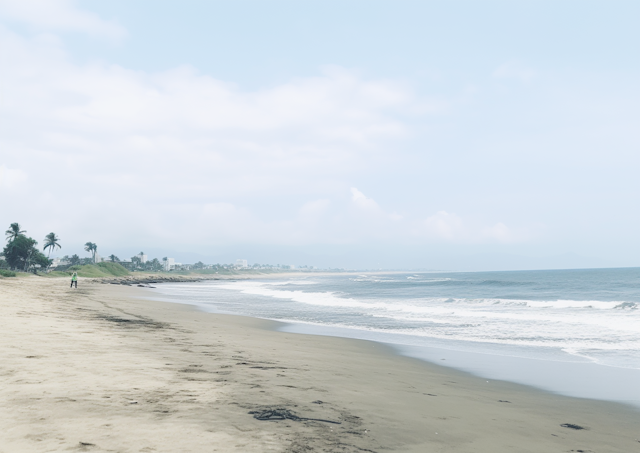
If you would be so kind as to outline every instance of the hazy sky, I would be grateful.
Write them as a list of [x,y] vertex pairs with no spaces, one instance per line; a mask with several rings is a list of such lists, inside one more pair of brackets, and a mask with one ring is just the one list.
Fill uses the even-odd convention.
[[489,269],[640,265],[640,30],[638,1],[198,1],[129,1],[0,0],[0,227],[18,221],[39,241],[52,230],[62,238],[62,254],[83,253],[82,243],[95,241],[102,256],[114,253],[125,259],[142,250],[155,257],[173,256],[179,261],[227,262],[239,258],[262,262],[344,267],[402,267],[448,269]]

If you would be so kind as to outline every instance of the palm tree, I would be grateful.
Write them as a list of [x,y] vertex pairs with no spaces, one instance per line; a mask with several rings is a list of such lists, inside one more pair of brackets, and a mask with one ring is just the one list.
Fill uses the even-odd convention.
[[153,260],[149,262],[150,266],[152,270],[160,270],[162,269],[162,265],[158,259],[156,258],[153,259]]
[[119,258],[113,254],[109,256],[110,261],[114,262],[119,261]]
[[53,232],[46,235],[45,240],[45,244],[43,248],[43,250],[49,249],[49,253],[48,256],[49,258],[51,253],[53,250],[54,252],[56,247],[60,249],[61,247],[59,243],[59,239]]
[[20,235],[27,232],[25,231],[27,230],[21,230],[20,224],[16,223],[12,223],[9,228],[5,233],[9,242],[13,241],[15,239]]
[[92,257],[95,264],[95,255],[97,251],[97,244],[90,242],[86,242],[84,247],[85,251],[92,253]]

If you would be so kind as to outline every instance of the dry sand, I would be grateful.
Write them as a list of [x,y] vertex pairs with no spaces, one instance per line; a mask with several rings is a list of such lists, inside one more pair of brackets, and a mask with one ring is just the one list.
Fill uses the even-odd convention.
[[[2,324],[0,375],[0,449],[1,453],[80,451],[103,452],[481,452],[640,452],[640,413],[632,408],[617,404],[557,396],[523,386],[484,379],[450,369],[395,355],[383,345],[372,342],[274,332],[274,323],[248,318],[200,313],[190,306],[137,299],[151,295],[144,289],[92,283],[81,279],[77,290],[69,290],[67,280],[27,277],[0,279],[0,317]],[[286,410],[299,417],[326,421],[298,420],[261,421],[254,418],[250,411]],[[561,424],[576,424],[586,429],[574,430]]]

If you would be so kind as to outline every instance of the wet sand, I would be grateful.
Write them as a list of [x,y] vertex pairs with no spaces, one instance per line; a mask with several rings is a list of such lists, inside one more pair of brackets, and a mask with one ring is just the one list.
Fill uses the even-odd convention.
[[138,299],[153,296],[143,288],[102,284],[81,279],[77,290],[69,290],[67,279],[27,277],[0,279],[0,318],[2,322],[0,381],[0,452],[92,451],[137,452],[509,452],[640,452],[640,411],[620,404],[559,396],[513,383],[487,380],[452,369],[396,355],[389,348],[374,342],[276,332],[274,323],[251,318],[203,313],[190,306]]

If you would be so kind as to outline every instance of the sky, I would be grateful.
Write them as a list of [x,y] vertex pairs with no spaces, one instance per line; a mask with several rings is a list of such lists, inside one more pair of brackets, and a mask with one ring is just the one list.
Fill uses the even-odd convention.
[[55,254],[89,256],[81,247],[87,241],[96,242],[99,254],[128,258],[138,252],[189,262],[227,263],[241,257],[249,262],[347,268],[482,270],[640,266],[640,84],[640,3],[633,1],[332,1],[194,1],[0,0],[0,227],[17,221],[38,241],[55,231],[64,247]]

